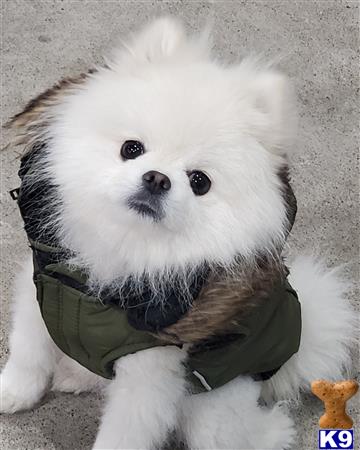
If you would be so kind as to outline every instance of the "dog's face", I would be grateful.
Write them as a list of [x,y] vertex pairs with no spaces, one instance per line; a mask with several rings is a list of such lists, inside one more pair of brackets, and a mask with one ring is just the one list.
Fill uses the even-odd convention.
[[61,217],[62,238],[65,245],[78,252],[81,263],[88,265],[99,279],[108,280],[123,274],[166,272],[172,269],[178,270],[205,262],[229,265],[238,254],[247,257],[270,250],[283,239],[286,225],[286,212],[278,170],[284,163],[283,155],[290,136],[291,111],[287,83],[283,76],[269,69],[264,70],[249,61],[227,69],[209,60],[203,41],[188,41],[179,25],[167,19],[154,23],[140,34],[129,51],[118,54],[110,67],[99,71],[74,90],[52,109],[52,121],[48,132],[51,137],[49,168],[58,186],[63,206]]

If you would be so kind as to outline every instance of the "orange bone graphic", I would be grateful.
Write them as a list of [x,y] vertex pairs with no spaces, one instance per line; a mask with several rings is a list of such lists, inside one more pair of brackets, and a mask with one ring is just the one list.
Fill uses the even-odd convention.
[[335,383],[323,380],[317,380],[311,383],[311,391],[320,399],[324,402],[325,408],[325,414],[320,418],[319,423],[320,428],[331,429],[331,428],[338,429],[347,429],[352,428],[353,420],[346,414],[346,403],[358,390],[358,383],[354,380],[349,380]]

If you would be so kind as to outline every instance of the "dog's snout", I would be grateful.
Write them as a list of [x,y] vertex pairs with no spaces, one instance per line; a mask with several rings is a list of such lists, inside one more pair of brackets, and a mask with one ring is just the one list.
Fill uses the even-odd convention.
[[171,188],[171,184],[170,180],[166,175],[161,173],[157,171],[152,170],[145,173],[142,177],[144,187],[152,194],[161,194],[167,191]]

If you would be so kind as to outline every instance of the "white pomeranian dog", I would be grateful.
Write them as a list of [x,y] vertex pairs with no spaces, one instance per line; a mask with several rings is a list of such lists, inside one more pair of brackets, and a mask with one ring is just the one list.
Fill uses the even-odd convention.
[[[189,38],[178,21],[166,17],[152,22],[115,54],[107,64],[77,78],[65,79],[33,100],[11,121],[25,150],[20,169],[21,187],[16,194],[33,255],[18,277],[14,297],[14,319],[10,342],[10,356],[1,376],[1,413],[10,413],[34,407],[52,383],[52,389],[76,393],[104,388],[106,401],[94,449],[151,449],[164,447],[171,436],[190,449],[289,449],[296,433],[287,412],[269,400],[293,399],[316,378],[337,379],[350,367],[349,347],[352,340],[351,311],[344,297],[344,285],[333,271],[326,271],[319,262],[303,256],[293,261],[289,275],[281,255],[295,217],[296,201],[288,180],[287,155],[291,149],[295,126],[294,97],[288,79],[272,67],[250,59],[228,67],[211,58],[208,32]],[[259,406],[261,396],[268,405]]]

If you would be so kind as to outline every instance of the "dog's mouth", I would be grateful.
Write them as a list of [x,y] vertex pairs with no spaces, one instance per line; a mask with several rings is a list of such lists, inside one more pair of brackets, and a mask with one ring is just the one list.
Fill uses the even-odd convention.
[[129,198],[127,202],[128,207],[136,212],[141,216],[150,218],[157,222],[163,218],[165,214],[163,209],[162,200],[156,197],[146,195],[142,192]]

